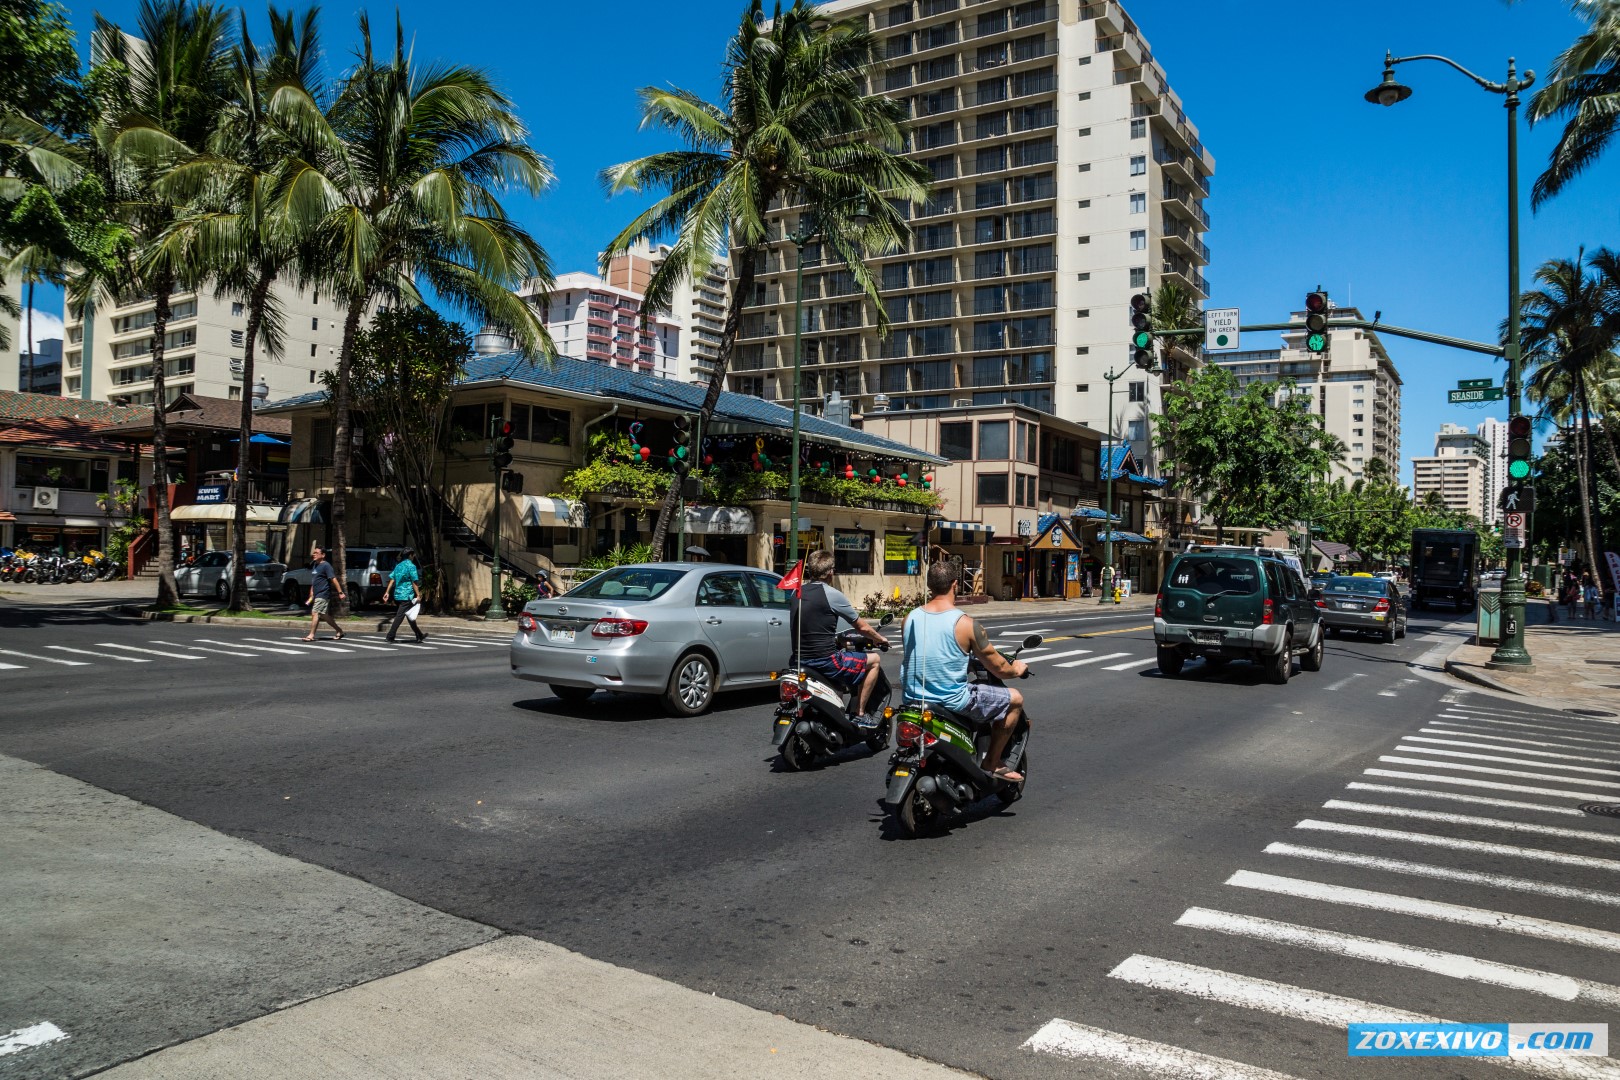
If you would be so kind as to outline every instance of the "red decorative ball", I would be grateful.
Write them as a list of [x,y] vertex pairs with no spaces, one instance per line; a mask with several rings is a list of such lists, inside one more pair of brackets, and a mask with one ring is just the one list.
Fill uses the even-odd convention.
[[844,472],[845,479],[852,479],[854,476],[854,471],[853,466],[846,465]]
[[763,471],[763,465],[756,460],[753,464],[754,471]]
[[702,462],[704,466],[711,466],[714,461],[712,455],[705,455]]
[[642,446],[639,450],[639,454],[642,461],[646,461],[650,459],[651,453],[650,447]]
[[903,487],[907,486],[908,480],[903,476],[896,481],[899,487]]

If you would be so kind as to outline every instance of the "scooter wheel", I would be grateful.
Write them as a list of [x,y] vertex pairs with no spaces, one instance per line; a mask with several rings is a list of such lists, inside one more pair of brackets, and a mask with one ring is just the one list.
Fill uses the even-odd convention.
[[801,771],[809,764],[812,756],[809,747],[802,738],[796,735],[790,735],[783,743],[780,749],[780,757],[785,768],[791,771]]
[[1022,797],[1027,780],[1028,766],[1028,753],[1026,748],[1021,754],[1019,760],[1014,767],[1026,779],[1015,784],[1004,785],[996,794],[1002,806],[1010,806]]
[[867,737],[864,741],[866,746],[874,753],[880,753],[888,747],[890,735],[890,725],[888,721],[884,721],[877,732]]
[[930,830],[934,821],[935,813],[931,805],[913,788],[899,808],[896,816],[901,833],[905,838],[914,839]]

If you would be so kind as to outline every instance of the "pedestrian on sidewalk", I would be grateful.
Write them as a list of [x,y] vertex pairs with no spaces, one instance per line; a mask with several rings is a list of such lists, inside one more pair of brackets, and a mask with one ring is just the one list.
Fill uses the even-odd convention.
[[308,642],[315,640],[320,623],[323,619],[331,625],[336,633],[336,640],[342,641],[344,632],[329,609],[333,596],[340,602],[346,599],[341,584],[336,579],[333,568],[326,560],[326,550],[316,545],[312,550],[312,559],[310,593],[305,603],[311,608],[311,624],[309,634],[301,640]]
[[1599,590],[1591,574],[1587,573],[1584,577],[1582,588],[1584,607],[1583,617],[1591,621],[1597,617],[1600,594]]
[[1573,573],[1566,573],[1560,600],[1565,606],[1567,619],[1573,622],[1577,615],[1577,607],[1580,597],[1579,584]]
[[406,547],[401,553],[389,579],[388,594],[396,603],[396,612],[385,639],[389,642],[395,642],[401,622],[408,622],[419,644],[426,636],[417,625],[416,618],[420,611],[421,594],[420,589],[420,573],[413,560],[414,551]]

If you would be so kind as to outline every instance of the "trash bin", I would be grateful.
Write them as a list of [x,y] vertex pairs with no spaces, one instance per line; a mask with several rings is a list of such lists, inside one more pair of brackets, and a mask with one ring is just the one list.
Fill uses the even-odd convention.
[[1499,591],[1482,591],[1477,595],[1476,617],[1476,644],[1498,644],[1501,636],[1501,596]]

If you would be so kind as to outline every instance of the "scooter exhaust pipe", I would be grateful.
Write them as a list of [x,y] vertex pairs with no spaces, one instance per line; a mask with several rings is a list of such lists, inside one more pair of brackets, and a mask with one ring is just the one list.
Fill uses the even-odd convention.
[[948,778],[928,775],[918,779],[917,790],[939,812],[951,812],[961,804],[956,794],[956,786]]

